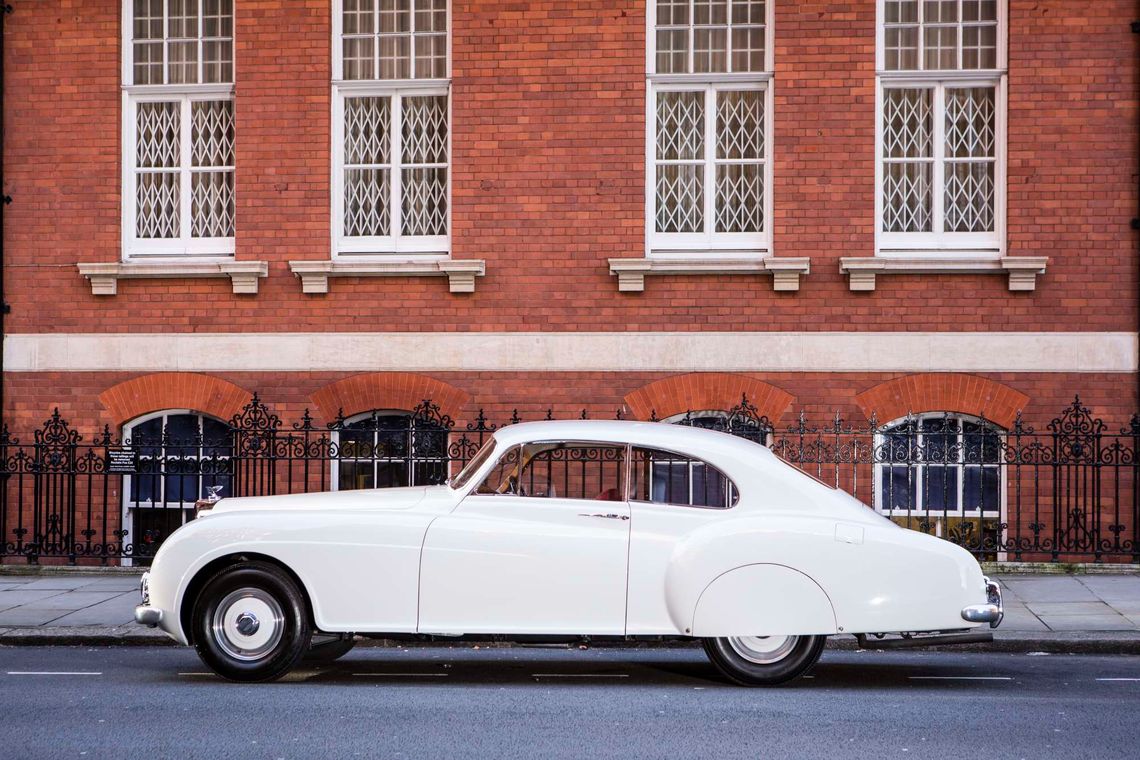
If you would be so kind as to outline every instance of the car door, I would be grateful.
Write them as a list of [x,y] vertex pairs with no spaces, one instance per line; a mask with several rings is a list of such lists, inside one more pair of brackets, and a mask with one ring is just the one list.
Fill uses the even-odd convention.
[[419,631],[426,633],[624,634],[629,536],[629,507],[625,499],[625,446],[605,443],[536,442],[507,450],[487,477],[450,514],[437,518],[426,533],[421,562]]

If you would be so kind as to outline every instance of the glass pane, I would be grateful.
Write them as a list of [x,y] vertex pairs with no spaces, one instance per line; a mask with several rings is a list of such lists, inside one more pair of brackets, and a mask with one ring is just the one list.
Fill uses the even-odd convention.
[[967,510],[982,510],[988,512],[996,512],[1000,510],[1001,503],[1000,482],[1000,467],[967,466],[965,470],[965,475],[963,499],[963,507]]
[[731,24],[762,25],[766,23],[765,0],[733,0]]
[[446,32],[446,0],[414,0],[414,27],[416,32]]
[[968,26],[963,28],[962,57],[962,69],[993,69],[997,67],[996,25],[988,26]]
[[714,72],[728,72],[727,59],[727,28],[716,28],[708,29],[696,28],[693,35],[694,44],[693,66],[696,73]]
[[129,434],[129,444],[139,452],[141,456],[148,457],[160,456],[163,430],[163,418],[157,417],[145,422],[134,425]]
[[411,77],[410,44],[411,40],[410,36],[403,35],[399,36],[379,36],[380,52],[380,64],[379,79],[406,79]]
[[370,461],[341,461],[338,465],[338,480],[337,484],[338,490],[349,490],[371,488],[375,487],[374,470],[375,465]]
[[656,24],[660,26],[688,26],[690,18],[690,0],[659,0],[656,4],[657,13]]
[[922,507],[927,510],[936,511],[958,511],[958,478],[959,468],[951,466],[928,466],[923,469],[924,480],[922,497],[923,501]]
[[947,27],[924,27],[924,48],[923,67],[928,70],[958,69],[957,51],[958,37],[958,27],[954,26]]
[[232,25],[233,19],[232,0],[203,0],[203,9],[202,28],[203,36],[207,38],[214,37],[233,37]]
[[198,51],[198,41],[191,42],[168,42],[168,82],[172,84],[198,83],[197,59]]
[[154,43],[135,43],[133,50],[134,60],[133,73],[135,85],[163,84],[162,54],[162,42]]
[[168,38],[191,38],[196,39],[198,35],[198,0],[167,0],[168,4],[167,13]]
[[688,71],[688,46],[689,34],[687,30],[658,30],[656,36],[656,69],[658,73],[684,73]]
[[908,27],[890,28],[885,29],[885,68],[892,71],[901,70],[916,70],[918,66],[918,45],[919,29],[917,25]]
[[699,25],[722,25],[727,23],[727,0],[694,0],[694,24]]
[[375,51],[375,40],[371,37],[362,37],[356,38],[344,37],[343,42],[343,79],[348,80],[354,80],[371,79],[375,77],[374,55]]
[[203,83],[222,83],[231,82],[233,78],[232,67],[232,40],[208,40],[203,43]]
[[163,40],[163,0],[133,0],[133,39],[138,40]]
[[342,34],[371,34],[375,32],[374,23],[375,17],[374,10],[376,0],[343,0],[342,19]]
[[724,508],[729,506],[729,481],[720,471],[702,462],[694,462],[692,466],[692,506]]
[[722,508],[733,505],[735,498],[735,488],[722,473],[710,465],[678,454],[650,449],[634,448],[631,475],[632,479],[630,496],[631,500],[682,506],[701,506]]
[[889,24],[898,23],[918,23],[918,0],[886,0],[885,5],[885,22]]
[[765,70],[765,30],[761,27],[732,29],[732,63],[731,70],[735,72],[759,72]]
[[984,21],[997,22],[997,0],[962,0],[962,20],[967,22],[972,21]]
[[956,463],[961,461],[961,449],[959,445],[959,421],[954,418],[929,418],[921,420],[920,429],[922,435],[922,462]]
[[411,31],[411,8],[412,4],[410,0],[380,0],[380,32],[385,34],[398,33],[405,33]]
[[968,421],[963,423],[963,435],[964,461],[971,463],[997,463],[1002,461],[1002,455],[1001,434],[994,428],[977,423]]
[[484,480],[474,491],[479,494],[504,494],[508,493],[517,494],[518,490],[518,470],[520,447],[515,446],[509,449],[503,454]]
[[433,78],[442,78],[446,76],[446,35],[440,34],[418,34],[414,36],[415,50],[415,68],[413,75],[416,79]]
[[380,488],[403,487],[409,485],[408,478],[408,468],[406,463],[402,462],[379,462],[375,465],[376,475],[374,487]]
[[202,417],[203,429],[204,455],[215,457],[229,456],[232,452],[232,434],[230,428],[224,422],[207,417]]
[[894,510],[913,510],[915,506],[916,473],[914,469],[904,466],[881,466],[880,471],[880,509],[885,511]]

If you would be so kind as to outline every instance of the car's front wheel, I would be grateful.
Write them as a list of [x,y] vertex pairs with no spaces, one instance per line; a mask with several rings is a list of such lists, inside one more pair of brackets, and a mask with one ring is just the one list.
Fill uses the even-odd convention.
[[260,562],[248,562],[221,571],[208,581],[197,599],[192,615],[194,642],[199,655],[206,665],[227,679],[246,682],[270,681],[281,677],[297,664],[310,648],[311,631],[304,599],[295,582],[284,572],[272,564]]
[[809,670],[819,660],[827,636],[743,636],[739,637],[705,638],[703,644],[708,658],[725,677],[738,684],[749,686],[768,686],[780,684],[797,678]]

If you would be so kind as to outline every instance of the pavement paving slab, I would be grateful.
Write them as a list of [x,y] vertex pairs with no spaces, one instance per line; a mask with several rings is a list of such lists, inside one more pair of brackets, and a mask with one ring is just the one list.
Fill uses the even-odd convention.
[[79,610],[119,596],[126,592],[109,591],[105,592],[72,591],[63,593],[25,604],[24,608],[34,609]]
[[1046,577],[1003,577],[999,583],[1012,589],[1016,596],[1026,602],[1095,602],[1100,600],[1091,590],[1073,576]]
[[16,606],[25,605],[44,600],[60,595],[65,592],[58,590],[28,590],[22,589],[0,591],[0,605],[7,606]]
[[26,589],[33,590],[47,589],[52,590],[72,590],[86,586],[99,580],[97,577],[87,576],[72,577],[64,576],[50,576],[42,578],[30,578],[22,587]]
[[1115,614],[1111,615],[1053,615],[1041,617],[1042,622],[1053,631],[1077,631],[1088,632],[1111,631],[1132,631],[1136,630],[1135,624],[1123,616]]

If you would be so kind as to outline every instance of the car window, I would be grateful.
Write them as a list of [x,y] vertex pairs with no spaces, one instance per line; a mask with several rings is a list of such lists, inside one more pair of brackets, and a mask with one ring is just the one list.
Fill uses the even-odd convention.
[[451,486],[456,489],[464,487],[467,483],[491,456],[495,447],[495,440],[492,438],[487,440],[475,455],[452,481]]
[[522,467],[519,479],[518,494],[531,497],[617,501],[624,501],[624,471],[625,445],[588,442],[537,442],[522,446]]
[[514,446],[505,451],[486,477],[475,490],[475,494],[516,494],[518,490],[518,470],[520,447]]
[[653,503],[712,508],[729,508],[738,501],[738,492],[734,484],[715,467],[698,459],[662,450],[634,447],[632,451],[631,474],[632,481],[631,500]]

